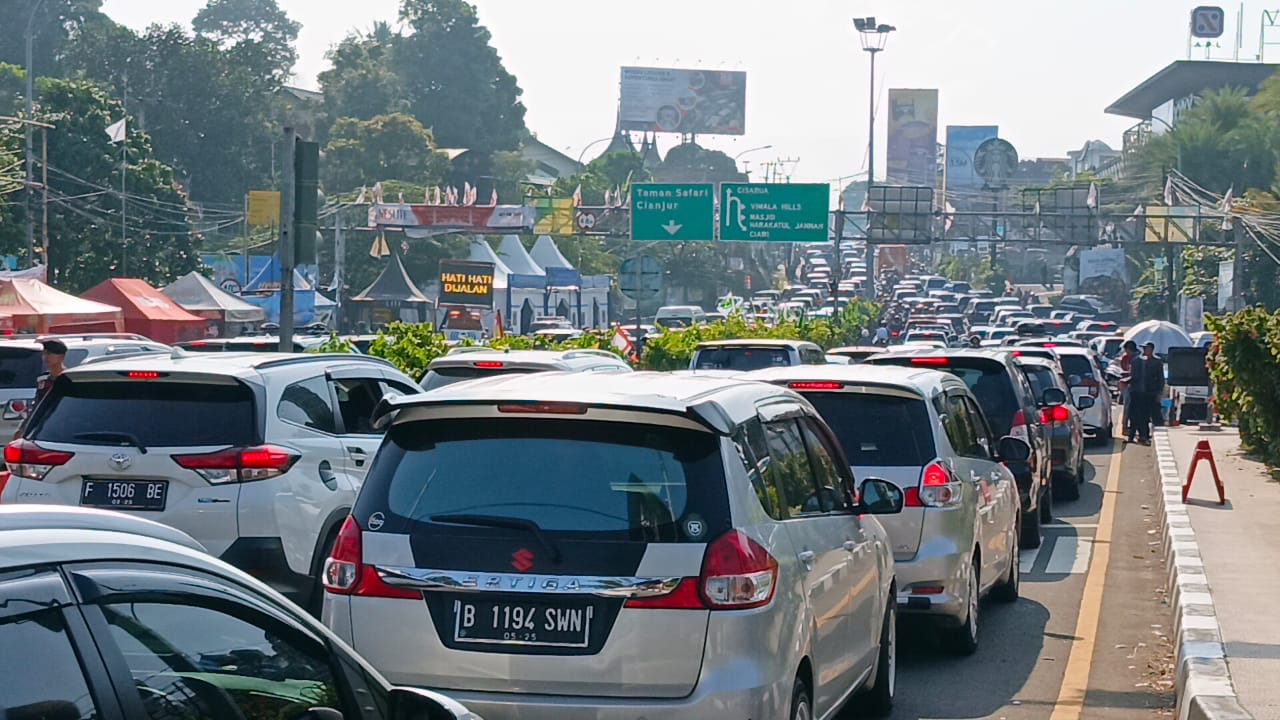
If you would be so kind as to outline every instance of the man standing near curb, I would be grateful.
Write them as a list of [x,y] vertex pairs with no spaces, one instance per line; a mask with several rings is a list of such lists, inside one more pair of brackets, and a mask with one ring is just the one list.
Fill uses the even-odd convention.
[[1133,425],[1127,430],[1129,442],[1133,442],[1135,433],[1141,445],[1149,445],[1151,441],[1152,425],[1158,411],[1159,398],[1164,386],[1164,370],[1163,361],[1154,355],[1154,343],[1148,342],[1143,345],[1142,355],[1131,360],[1130,403]]
[[1131,340],[1126,340],[1123,344],[1123,351],[1118,361],[1122,376],[1120,383],[1123,413],[1122,420],[1122,427],[1126,438],[1130,440],[1133,436],[1132,426],[1133,422],[1131,403],[1130,375],[1132,370],[1132,362],[1138,355],[1137,344]]

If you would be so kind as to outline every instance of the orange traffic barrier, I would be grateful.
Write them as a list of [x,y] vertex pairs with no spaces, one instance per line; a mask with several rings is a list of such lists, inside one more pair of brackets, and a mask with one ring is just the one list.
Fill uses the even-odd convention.
[[1212,473],[1216,488],[1220,505],[1226,505],[1225,489],[1218,472],[1209,441],[1202,440],[1197,443],[1185,483],[1182,488],[1182,502],[1186,503],[1198,463],[1202,460],[1207,460]]

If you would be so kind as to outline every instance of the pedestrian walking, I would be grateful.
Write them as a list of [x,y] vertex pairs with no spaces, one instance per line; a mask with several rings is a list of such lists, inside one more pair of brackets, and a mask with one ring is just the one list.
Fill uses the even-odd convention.
[[1136,342],[1128,340],[1123,343],[1122,353],[1117,361],[1121,371],[1120,385],[1123,412],[1122,423],[1122,429],[1126,438],[1133,438],[1132,422],[1130,377],[1132,361],[1139,354]]
[[1140,444],[1147,445],[1151,442],[1152,425],[1158,417],[1160,396],[1164,388],[1164,362],[1154,354],[1155,345],[1149,342],[1144,344],[1142,354],[1131,361],[1131,412],[1133,416],[1133,427],[1129,430],[1128,441],[1133,442],[1135,434]]

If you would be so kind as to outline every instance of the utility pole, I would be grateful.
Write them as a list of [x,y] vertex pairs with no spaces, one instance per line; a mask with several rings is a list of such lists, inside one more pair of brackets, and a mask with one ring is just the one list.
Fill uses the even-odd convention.
[[876,284],[875,249],[871,239],[870,192],[875,179],[875,119],[876,113],[875,62],[876,54],[884,50],[889,34],[897,29],[893,26],[876,22],[875,17],[853,18],[855,27],[859,34],[862,49],[870,54],[870,69],[868,123],[868,166],[866,202],[868,207],[867,222],[867,239],[865,247],[865,260],[867,279],[867,299],[876,300]]
[[1233,263],[1232,294],[1232,311],[1238,312],[1246,309],[1245,288],[1245,252],[1247,247],[1246,234],[1241,229],[1233,227],[1231,231],[1235,237],[1236,242]]
[[295,195],[295,168],[296,134],[293,127],[285,127],[283,131],[280,196],[281,205],[279,242],[277,252],[278,262],[281,276],[279,310],[280,352],[293,352],[294,314],[294,256],[296,239],[294,235]]
[[26,189],[25,200],[25,230],[27,249],[27,260],[30,266],[34,266],[33,190],[34,174],[33,128],[30,123],[34,118],[34,79],[33,56],[33,25],[36,14],[45,0],[37,0],[33,6],[29,15],[25,30],[26,119],[25,130]]
[[128,135],[127,109],[128,103],[128,83],[127,72],[123,77],[123,102],[122,106],[123,114],[122,120],[125,129],[121,141],[121,226],[122,254],[121,273],[122,277],[128,277],[127,266],[128,249],[127,232],[127,199],[126,190]]
[[339,205],[338,209],[335,214],[335,271],[334,278],[335,294],[334,298],[335,304],[334,326],[339,332],[342,328],[343,310],[343,298],[345,251],[345,238],[343,232],[343,213],[344,205]]

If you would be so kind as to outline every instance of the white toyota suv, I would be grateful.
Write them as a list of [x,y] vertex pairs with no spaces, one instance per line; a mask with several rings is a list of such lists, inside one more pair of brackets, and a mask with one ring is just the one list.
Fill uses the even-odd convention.
[[12,476],[0,494],[0,502],[76,505],[136,513],[185,531],[218,557],[249,572],[299,602],[317,609],[320,595],[314,581],[382,439],[369,420],[384,395],[420,393],[414,381],[384,361],[364,355],[256,354],[176,354],[100,361],[64,372],[35,412],[23,437],[7,445],[3,456]]

